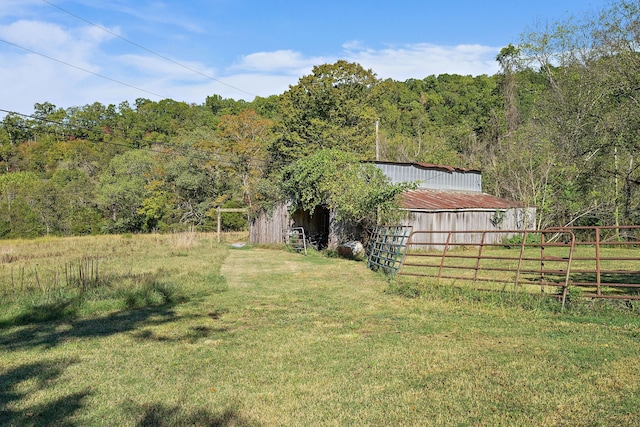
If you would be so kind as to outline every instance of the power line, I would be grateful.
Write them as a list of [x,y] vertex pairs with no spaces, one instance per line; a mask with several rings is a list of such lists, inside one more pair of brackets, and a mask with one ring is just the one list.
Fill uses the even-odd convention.
[[42,0],[43,2],[64,12],[115,37],[160,58],[165,60],[208,79],[243,93],[256,97],[257,95],[237,87],[233,86],[181,63],[174,60],[166,56],[149,49],[116,33],[113,32],[104,27],[94,23],[80,16],[57,5],[47,0]]
[[[11,115],[15,115],[51,124],[53,124],[68,128],[78,129],[91,131],[95,131],[95,129],[90,128],[82,126],[75,126],[57,121],[31,115],[20,113],[13,111],[7,110],[0,108],[0,112],[3,112]],[[160,154],[169,154],[162,151],[155,150],[151,148],[139,147],[132,147],[129,145],[107,141],[101,141],[102,143],[114,146],[131,149],[137,148],[138,149],[153,152]],[[67,134],[63,132],[61,136],[71,137],[76,135]],[[99,131],[103,133],[105,131]]]
[[0,41],[12,46],[40,56],[45,58],[76,69],[93,75],[122,85],[136,90],[150,94],[157,97],[161,99],[168,99],[169,97],[164,96],[148,90],[140,88],[124,82],[102,75],[86,69],[66,62],[27,48],[0,38]]
[[[202,150],[192,147],[184,147],[171,145],[158,141],[130,140],[134,143],[144,142],[144,143],[162,146],[174,151],[168,152],[146,147],[133,147],[129,145],[110,141],[99,141],[101,143],[128,149],[136,149],[169,156],[177,156],[193,158],[204,161],[215,161],[219,164],[230,166],[236,166],[236,164],[230,160],[231,157]],[[0,112],[32,119],[42,122],[58,125],[63,127],[94,132],[106,133],[104,130],[70,124],[32,115],[25,114],[0,108]],[[255,164],[260,164],[265,165],[268,163],[266,159],[252,158],[248,158]],[[75,135],[62,133],[62,136],[70,137]]]

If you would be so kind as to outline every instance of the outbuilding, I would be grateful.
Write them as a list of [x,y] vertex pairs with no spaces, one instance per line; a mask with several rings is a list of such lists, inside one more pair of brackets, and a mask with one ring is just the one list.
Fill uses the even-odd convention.
[[[372,162],[394,183],[411,182],[416,184],[418,188],[403,193],[400,209],[407,211],[407,216],[402,225],[412,226],[414,230],[429,231],[524,230],[529,230],[535,227],[536,209],[519,202],[496,197],[482,192],[482,176],[480,170],[421,163]],[[281,203],[270,214],[262,213],[250,223],[250,242],[260,244],[279,243],[289,227],[303,227],[307,233],[323,247],[335,248],[338,244],[359,237],[353,235],[358,231],[336,221],[332,212],[321,206],[316,207],[314,212],[297,211],[290,215],[288,209],[289,204]],[[423,239],[442,239],[443,237],[432,234]]]

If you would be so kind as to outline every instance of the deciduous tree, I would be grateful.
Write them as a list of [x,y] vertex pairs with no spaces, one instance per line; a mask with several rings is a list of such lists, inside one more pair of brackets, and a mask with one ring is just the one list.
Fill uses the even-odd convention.
[[279,123],[277,139],[270,149],[271,155],[278,164],[284,164],[303,157],[321,149],[337,148],[354,154],[361,159],[374,159],[375,145],[374,123],[377,118],[375,107],[376,100],[374,88],[379,82],[372,70],[366,70],[358,64],[341,60],[333,64],[325,64],[314,67],[312,74],[302,77],[297,85],[293,86],[281,96],[279,107],[281,119]]

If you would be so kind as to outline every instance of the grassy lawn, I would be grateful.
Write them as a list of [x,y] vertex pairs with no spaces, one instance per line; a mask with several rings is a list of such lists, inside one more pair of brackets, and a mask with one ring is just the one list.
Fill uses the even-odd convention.
[[[277,249],[219,246],[212,235],[112,236],[1,243],[0,280],[0,425],[226,426],[325,425],[567,425],[639,425],[640,417],[640,315],[636,308],[605,301],[586,304],[574,303],[563,313],[556,302],[519,295],[486,293],[403,278],[390,284],[385,277],[367,270],[364,263],[311,254],[306,256]],[[242,236],[227,236],[228,243]]]

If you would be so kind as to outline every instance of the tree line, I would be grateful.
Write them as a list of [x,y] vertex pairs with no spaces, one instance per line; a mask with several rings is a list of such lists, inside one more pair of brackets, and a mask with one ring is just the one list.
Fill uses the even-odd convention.
[[[638,222],[638,163],[634,156],[640,146],[640,57],[636,49],[640,44],[640,5],[631,0],[620,0],[598,14],[525,31],[519,44],[504,47],[496,58],[501,72],[491,76],[441,75],[403,81],[380,80],[373,71],[346,61],[319,65],[282,94],[248,101],[225,99],[215,93],[196,105],[167,99],[159,101],[139,98],[133,104],[105,105],[98,103],[64,109],[47,102],[36,104],[31,115],[7,114],[0,123],[0,238],[29,237],[47,234],[66,235],[183,230],[189,228],[208,230],[216,228],[216,207],[248,207],[255,213],[296,192],[296,183],[314,186],[308,179],[316,165],[307,159],[335,159],[338,151],[353,161],[378,159],[387,161],[420,162],[477,168],[483,171],[483,191],[538,207],[538,226],[634,224]],[[242,215],[228,213],[222,224],[232,229],[247,226]]]

